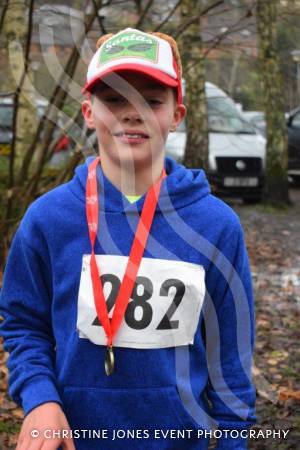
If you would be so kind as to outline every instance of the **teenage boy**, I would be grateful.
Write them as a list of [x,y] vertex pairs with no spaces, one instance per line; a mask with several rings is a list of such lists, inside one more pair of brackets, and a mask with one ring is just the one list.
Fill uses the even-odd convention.
[[164,155],[164,145],[169,132],[174,130],[186,113],[182,102],[180,58],[175,41],[167,35],[125,29],[116,34],[102,37],[90,63],[84,90],[89,96],[81,105],[87,126],[96,130],[100,156],[90,158],[76,169],[74,179],[42,196],[30,206],[13,240],[5,272],[0,305],[4,320],[1,326],[5,349],[9,352],[10,396],[23,407],[25,416],[16,450],[53,450],[59,447],[82,450],[130,448],[135,449],[207,449],[211,429],[218,427],[217,448],[246,449],[247,430],[254,422],[255,391],[251,382],[251,366],[254,337],[253,297],[248,258],[240,221],[231,208],[212,195],[203,169],[190,170]]

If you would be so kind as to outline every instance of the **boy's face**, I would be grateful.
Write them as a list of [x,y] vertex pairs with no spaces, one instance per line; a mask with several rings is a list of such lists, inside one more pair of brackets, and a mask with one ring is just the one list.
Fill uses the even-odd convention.
[[122,72],[122,75],[110,74],[104,79],[108,83],[100,82],[94,87],[92,99],[83,101],[82,110],[87,126],[96,130],[100,154],[119,165],[128,163],[138,165],[152,164],[157,158],[162,156],[164,151],[164,145],[170,130],[175,129],[185,115],[185,106],[177,104],[173,90],[166,86],[145,75],[131,72]]

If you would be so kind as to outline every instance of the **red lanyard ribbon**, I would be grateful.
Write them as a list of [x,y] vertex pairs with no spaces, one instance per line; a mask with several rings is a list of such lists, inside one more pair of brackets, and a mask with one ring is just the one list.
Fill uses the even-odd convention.
[[89,166],[86,187],[86,213],[92,250],[90,263],[91,271],[91,276],[95,305],[98,318],[103,327],[107,337],[107,345],[112,348],[112,341],[118,330],[122,321],[133,289],[137,274],[147,241],[157,204],[162,181],[167,176],[164,169],[158,181],[154,183],[147,193],[141,215],[131,249],[125,272],[116,300],[112,318],[109,319],[108,312],[100,276],[100,270],[97,264],[94,250],[96,237],[98,229],[98,220],[99,208],[96,169],[100,159],[98,156]]

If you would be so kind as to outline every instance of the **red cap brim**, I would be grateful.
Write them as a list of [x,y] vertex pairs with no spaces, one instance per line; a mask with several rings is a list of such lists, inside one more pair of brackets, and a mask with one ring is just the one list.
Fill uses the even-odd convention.
[[86,83],[82,90],[83,95],[84,94],[91,91],[94,86],[106,76],[111,73],[116,73],[126,71],[130,71],[144,74],[169,87],[178,87],[178,93],[181,91],[180,86],[180,81],[173,78],[169,75],[161,71],[148,66],[144,66],[137,64],[123,64],[121,65],[112,67],[103,72],[99,75],[95,76],[90,82]]

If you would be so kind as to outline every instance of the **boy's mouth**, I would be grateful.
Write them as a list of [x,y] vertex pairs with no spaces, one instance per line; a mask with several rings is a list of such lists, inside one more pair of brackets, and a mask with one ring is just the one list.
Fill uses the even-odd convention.
[[119,133],[114,133],[114,136],[118,138],[124,143],[133,144],[137,144],[142,143],[146,140],[149,139],[149,135],[143,132],[136,130],[126,130],[128,131],[117,132]]

